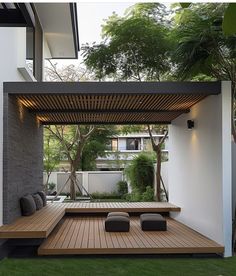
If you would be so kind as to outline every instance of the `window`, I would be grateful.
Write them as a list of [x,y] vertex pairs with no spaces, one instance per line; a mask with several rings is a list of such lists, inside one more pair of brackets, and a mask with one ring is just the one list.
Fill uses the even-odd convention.
[[126,149],[129,150],[140,150],[141,148],[141,139],[139,138],[127,138],[126,145]]
[[114,138],[110,139],[110,140],[107,146],[107,150],[112,151],[113,151],[113,152],[118,150],[118,139],[117,138]]

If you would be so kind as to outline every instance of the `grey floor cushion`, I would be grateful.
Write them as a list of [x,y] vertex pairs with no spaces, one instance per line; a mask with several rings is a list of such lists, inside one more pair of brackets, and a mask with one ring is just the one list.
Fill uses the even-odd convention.
[[107,217],[107,219],[105,221],[105,230],[108,232],[128,232],[130,228],[130,222],[129,218],[122,216],[109,216],[111,217]]
[[42,199],[43,203],[43,206],[46,206],[47,202],[46,197],[46,195],[44,191],[39,191],[38,193]]
[[107,217],[116,216],[120,216],[129,217],[129,214],[126,212],[112,212],[108,213]]
[[23,217],[24,216],[29,216],[35,213],[36,211],[36,205],[34,200],[32,196],[33,195],[27,195],[25,196],[20,199],[20,204]]
[[165,219],[162,215],[158,214],[146,213],[148,214],[142,214],[140,217],[140,221],[141,227],[143,231],[166,231],[167,229],[167,224]]
[[40,195],[37,193],[38,194],[34,194],[32,195],[36,205],[36,210],[39,210],[43,208],[43,201]]

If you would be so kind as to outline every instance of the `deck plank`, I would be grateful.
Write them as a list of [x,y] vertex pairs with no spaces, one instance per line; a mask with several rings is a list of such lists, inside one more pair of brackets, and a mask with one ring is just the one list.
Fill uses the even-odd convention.
[[[130,232],[121,233],[117,232],[110,233],[105,231],[104,226],[105,217],[74,217],[67,217],[64,222],[60,227],[63,231],[58,230],[47,238],[38,249],[38,255],[53,255],[76,254],[161,254],[166,253],[170,254],[175,253],[223,253],[224,247],[209,239],[183,224],[170,218],[167,218],[168,231],[142,231],[140,227],[139,217],[131,217],[131,223]],[[79,232],[75,233],[75,228]]]

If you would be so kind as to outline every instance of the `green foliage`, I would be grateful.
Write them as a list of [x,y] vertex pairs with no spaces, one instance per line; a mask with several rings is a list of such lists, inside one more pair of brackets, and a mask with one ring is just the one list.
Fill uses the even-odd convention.
[[236,34],[236,4],[234,3],[229,3],[224,15],[223,24],[222,23],[223,30],[225,35],[232,35]]
[[184,8],[188,8],[191,4],[192,3],[188,3],[184,2],[185,3],[180,3],[181,7]]
[[139,189],[137,188],[133,188],[131,193],[127,194],[125,198],[126,198],[127,201],[136,202],[142,201],[141,200],[141,194]]
[[147,185],[146,190],[142,195],[142,201],[146,202],[153,201],[154,199],[154,189],[152,187],[148,186]]
[[95,131],[94,131],[86,142],[86,143],[83,149],[82,156],[82,162],[81,167],[83,171],[87,171],[96,170],[96,158],[99,156],[105,156],[106,154],[106,149],[107,145],[109,142],[111,137],[117,133],[116,127],[112,125],[100,125],[102,126],[97,126]]
[[118,80],[160,80],[165,72],[169,72],[169,61],[167,57],[167,53],[170,47],[169,46],[168,34],[169,30],[158,17],[149,17],[151,8],[142,13],[141,10],[134,11],[125,17],[118,17],[115,13],[107,19],[103,28],[103,32],[104,42],[98,45],[91,46],[87,45],[83,47],[83,55],[86,66],[93,71],[98,79],[103,79],[106,77]]
[[[91,126],[87,125],[69,125],[65,126],[50,126],[52,133],[49,129],[45,129],[44,136],[44,155],[48,158],[45,158],[45,168],[50,166],[55,169],[55,164],[58,165],[61,159],[65,158],[73,162],[73,160],[78,160],[76,164],[72,164],[76,166],[76,169],[89,170],[94,170],[96,166],[95,165],[95,161],[98,156],[104,156],[105,154],[106,146],[111,136],[117,133],[115,126],[109,125],[104,125],[94,126],[94,129],[90,134]],[[50,143],[48,143],[48,136],[50,139]],[[81,154],[81,157],[76,155]]]
[[128,185],[126,181],[119,181],[117,184],[117,188],[118,194],[122,197],[126,194],[128,193]]
[[47,129],[44,128],[44,158],[43,162],[44,166],[44,171],[48,174],[46,175],[50,175],[53,170],[55,170],[59,163],[61,158],[61,146],[60,144]]
[[46,186],[46,190],[49,191],[53,191],[55,189],[56,185],[55,183],[51,182],[49,182]]
[[149,156],[144,153],[141,153],[136,157],[132,160],[130,166],[126,169],[126,173],[129,180],[130,180],[131,186],[133,190],[137,189],[138,190],[140,194],[146,191],[146,187],[148,186],[153,187],[154,176],[154,172],[153,159]]
[[121,198],[119,194],[116,192],[109,193],[103,192],[105,193],[96,192],[94,193],[91,194],[91,195],[93,199],[119,199]]
[[125,195],[125,199],[128,201],[133,202],[138,202],[142,201],[145,202],[149,202],[154,201],[154,190],[151,186],[147,186],[146,189],[146,191],[142,193],[140,193],[140,190],[136,188],[132,189],[132,192],[128,194]]
[[175,64],[176,72],[177,79],[191,79],[201,74],[220,80],[233,80],[233,76],[235,75],[236,51],[236,37],[234,36],[225,37],[222,30],[222,19],[227,6],[226,4],[214,3],[201,4],[191,5],[188,9],[179,11],[175,27],[171,33],[172,41],[176,42],[175,50],[172,56],[172,60]]

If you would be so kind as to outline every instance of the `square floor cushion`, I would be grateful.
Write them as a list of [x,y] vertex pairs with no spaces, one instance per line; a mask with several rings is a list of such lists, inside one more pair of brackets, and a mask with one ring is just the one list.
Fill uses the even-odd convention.
[[129,214],[126,212],[112,212],[108,213],[107,217],[116,216],[120,216],[129,217]]
[[111,217],[107,217],[107,219],[105,221],[105,228],[106,232],[128,232],[130,228],[130,221],[128,217],[120,216],[109,216]]
[[161,215],[160,214],[146,213],[147,214],[142,214],[140,217],[140,221],[141,227],[143,231],[166,231],[167,229],[166,219]]

